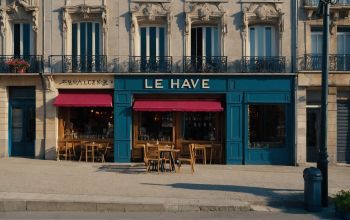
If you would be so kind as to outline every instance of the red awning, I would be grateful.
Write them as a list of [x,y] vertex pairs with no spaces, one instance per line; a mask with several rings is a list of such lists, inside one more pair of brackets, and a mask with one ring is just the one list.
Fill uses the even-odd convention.
[[217,112],[222,111],[224,110],[222,106],[220,101],[208,101],[188,100],[137,100],[134,102],[133,109],[136,111],[152,111],[163,112],[176,111],[197,112]]
[[111,93],[93,93],[73,92],[60,92],[60,93],[56,98],[54,102],[54,105],[60,107],[113,107],[113,97]]

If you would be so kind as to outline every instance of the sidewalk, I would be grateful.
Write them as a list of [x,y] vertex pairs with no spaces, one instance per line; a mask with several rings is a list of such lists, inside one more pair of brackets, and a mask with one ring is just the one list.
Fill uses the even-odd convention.
[[[243,211],[262,206],[271,209],[278,207],[301,207],[303,203],[303,187],[304,183],[302,175],[304,167],[276,166],[241,166],[219,165],[197,165],[195,174],[191,174],[189,167],[185,166],[180,173],[145,173],[144,167],[139,164],[109,164],[35,160],[15,158],[0,160],[0,211],[152,211],[193,211],[208,210],[219,211],[238,210]],[[330,196],[341,189],[350,189],[350,167],[338,166],[329,166],[329,190]]]

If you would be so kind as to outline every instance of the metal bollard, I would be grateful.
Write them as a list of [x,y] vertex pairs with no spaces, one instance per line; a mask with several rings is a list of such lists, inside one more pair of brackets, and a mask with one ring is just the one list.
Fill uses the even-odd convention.
[[320,170],[314,167],[312,167],[304,169],[303,173],[304,181],[304,201],[305,209],[308,211],[312,212],[316,212],[321,211],[321,188],[322,174]]

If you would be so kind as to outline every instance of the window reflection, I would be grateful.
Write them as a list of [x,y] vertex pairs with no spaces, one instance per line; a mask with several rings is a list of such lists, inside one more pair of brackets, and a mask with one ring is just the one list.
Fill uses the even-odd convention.
[[265,148],[282,147],[285,143],[286,135],[286,131],[285,127],[286,123],[286,107],[283,105],[249,105],[249,111],[249,147],[252,148]]
[[141,140],[151,140],[168,141],[172,141],[173,131],[173,114],[169,112],[162,112],[158,113],[152,112],[143,112],[141,113],[140,114],[140,122],[139,126],[138,139]]
[[217,113],[209,113],[204,112],[200,113],[185,113],[184,122],[184,131],[183,136],[185,140],[207,140],[214,141],[216,140],[216,136],[217,130],[215,121]]

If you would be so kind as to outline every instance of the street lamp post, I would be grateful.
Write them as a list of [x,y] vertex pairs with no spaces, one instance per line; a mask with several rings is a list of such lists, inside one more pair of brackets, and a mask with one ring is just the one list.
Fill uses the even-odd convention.
[[322,58],[322,93],[321,116],[321,137],[319,153],[317,164],[317,167],[321,170],[323,179],[322,180],[321,188],[322,192],[321,199],[322,199],[321,203],[323,207],[328,207],[328,164],[327,141],[327,130],[328,94],[328,83],[329,61],[329,44],[328,46],[329,38],[329,4],[336,4],[337,0],[320,0],[317,10],[317,13],[319,16],[323,15],[323,35]]

